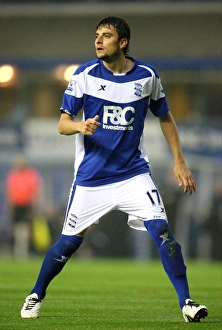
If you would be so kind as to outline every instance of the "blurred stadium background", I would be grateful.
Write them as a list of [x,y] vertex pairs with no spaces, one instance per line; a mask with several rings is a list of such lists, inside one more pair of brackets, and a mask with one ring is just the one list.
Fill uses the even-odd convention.
[[[145,136],[146,148],[150,156],[152,172],[163,196],[173,231],[183,247],[186,259],[217,260],[221,258],[221,226],[222,222],[221,201],[222,194],[221,171],[221,151],[222,147],[221,130],[222,119],[221,44],[221,1],[104,1],[58,1],[20,1],[0,0],[0,204],[0,255],[9,255],[9,243],[11,235],[11,228],[5,201],[5,178],[11,166],[15,155],[21,153],[40,171],[44,181],[44,195],[40,212],[49,225],[52,242],[58,238],[62,225],[69,190],[73,175],[74,145],[73,137],[61,137],[57,131],[57,125],[60,114],[59,110],[64,90],[74,66],[94,58],[94,39],[95,27],[101,18],[108,15],[120,16],[126,19],[131,26],[132,36],[130,55],[155,66],[161,77],[171,110],[177,120],[184,152],[189,166],[194,173],[198,186],[198,193],[191,197],[182,194],[172,173],[173,163],[168,148],[160,132],[157,120],[148,115]],[[128,257],[142,259],[152,259],[156,257],[156,251],[148,235],[130,230],[126,224],[126,216],[118,212],[114,212],[100,220],[100,225],[91,228],[83,247],[78,254],[83,257],[105,256],[114,257]],[[43,253],[36,248],[35,253]]]

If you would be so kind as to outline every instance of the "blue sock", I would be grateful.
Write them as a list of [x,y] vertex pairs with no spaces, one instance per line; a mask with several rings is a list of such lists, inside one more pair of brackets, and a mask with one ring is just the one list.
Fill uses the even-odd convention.
[[61,235],[60,240],[49,249],[44,259],[38,278],[34,287],[30,293],[37,293],[40,300],[44,298],[46,294],[46,290],[49,284],[54,277],[59,274],[71,256],[79,247],[83,241],[84,237],[76,236],[71,236]]
[[160,257],[164,268],[167,274],[177,293],[179,301],[180,309],[185,305],[185,300],[190,297],[189,290],[186,273],[186,268],[182,254],[180,245],[176,241],[170,229],[166,220],[152,220],[148,221],[145,221],[144,224],[146,228],[149,232],[159,251]]

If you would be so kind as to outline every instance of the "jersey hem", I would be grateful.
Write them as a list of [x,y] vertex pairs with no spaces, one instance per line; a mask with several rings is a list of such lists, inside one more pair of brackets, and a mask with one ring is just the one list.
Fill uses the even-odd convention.
[[148,165],[147,165],[145,166],[144,166],[135,172],[128,173],[120,176],[118,178],[117,176],[109,178],[105,178],[97,180],[89,181],[84,181],[78,180],[78,177],[75,181],[75,184],[81,186],[89,187],[100,186],[108,184],[112,184],[114,183],[123,181],[129,179],[138,175],[147,173],[150,174],[150,169]]

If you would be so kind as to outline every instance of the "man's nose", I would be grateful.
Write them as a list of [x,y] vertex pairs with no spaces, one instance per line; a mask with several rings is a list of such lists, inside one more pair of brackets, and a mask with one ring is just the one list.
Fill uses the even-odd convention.
[[102,43],[102,37],[99,37],[99,35],[96,39],[96,43],[98,44]]

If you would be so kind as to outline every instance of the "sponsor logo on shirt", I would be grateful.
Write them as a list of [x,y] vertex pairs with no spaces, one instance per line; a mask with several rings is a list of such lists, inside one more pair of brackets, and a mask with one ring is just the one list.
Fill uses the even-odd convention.
[[115,106],[111,105],[113,106],[104,106],[103,119],[103,129],[114,130],[133,130],[133,126],[131,124],[133,123],[135,110],[133,107],[129,106],[122,108],[119,106]]

